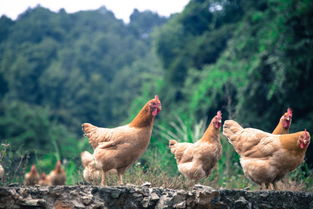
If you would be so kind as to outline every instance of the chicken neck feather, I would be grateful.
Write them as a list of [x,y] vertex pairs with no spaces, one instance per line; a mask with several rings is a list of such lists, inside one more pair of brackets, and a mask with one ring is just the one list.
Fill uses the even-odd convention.
[[208,143],[216,142],[219,138],[219,132],[220,130],[214,127],[213,122],[212,120],[210,124],[211,125],[209,125],[204,134],[200,140],[202,142],[210,142]]
[[279,137],[281,142],[282,146],[283,147],[288,150],[293,151],[294,151],[299,154],[301,153],[305,153],[306,149],[301,149],[298,144],[298,140],[300,136],[304,134],[304,131],[300,131],[295,133],[282,135]]
[[145,127],[152,126],[154,121],[154,117],[149,111],[148,102],[140,111],[134,119],[129,123],[129,127],[140,128]]

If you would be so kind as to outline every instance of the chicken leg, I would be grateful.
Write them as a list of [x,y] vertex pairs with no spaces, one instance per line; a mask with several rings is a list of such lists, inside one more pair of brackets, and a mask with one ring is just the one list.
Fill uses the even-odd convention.
[[107,186],[105,180],[106,173],[103,171],[102,170],[101,183],[102,186]]

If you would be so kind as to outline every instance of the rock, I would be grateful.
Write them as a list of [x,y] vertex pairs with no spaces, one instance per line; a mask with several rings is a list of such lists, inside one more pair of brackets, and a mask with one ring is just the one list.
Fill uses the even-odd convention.
[[151,196],[151,200],[155,201],[153,200],[159,200],[159,195],[157,193],[153,192],[152,194],[151,192],[150,198]]
[[151,187],[151,183],[149,182],[145,182],[140,186],[143,187]]
[[148,197],[144,197],[142,201],[141,202],[141,203],[144,208],[148,208],[150,202],[150,198]]
[[129,209],[133,208],[166,209],[174,208],[219,209],[235,209],[239,208],[248,209],[262,209],[277,208],[292,209],[313,208],[313,192],[271,191],[254,191],[256,192],[241,190],[216,190],[210,187],[200,185],[196,185],[191,191],[141,187],[136,186],[126,187],[97,187],[89,185],[80,185],[78,186],[59,186],[55,187],[51,186],[33,187],[0,187],[0,208],[48,208],[67,208],[104,209],[125,208]]
[[82,199],[82,203],[85,205],[89,205],[91,203],[93,196],[91,195],[85,195],[87,196],[82,196],[81,199]]
[[20,185],[17,183],[12,183],[7,186],[9,187],[16,187]]
[[139,198],[143,197],[144,196],[140,193],[136,192],[132,194],[134,196],[132,197]]
[[73,200],[72,202],[75,207],[75,208],[80,209],[84,209],[85,207],[85,205],[81,203],[81,202],[77,200]]
[[159,200],[155,208],[158,209],[162,209],[171,208],[172,198],[168,196],[163,195]]
[[210,191],[215,190],[215,189],[209,186],[202,185],[198,184],[197,184],[193,186],[193,190],[199,190]]
[[251,209],[251,203],[248,202],[244,197],[240,197],[239,199],[235,201],[234,208],[238,208],[239,209],[243,208],[247,209]]
[[21,204],[24,206],[40,206],[44,204],[45,202],[44,200],[38,199],[26,199],[25,198],[24,203]]
[[121,193],[121,191],[119,190],[115,190],[111,193],[111,197],[115,199],[119,197]]
[[186,208],[186,201],[184,201],[180,203],[174,205],[174,208]]

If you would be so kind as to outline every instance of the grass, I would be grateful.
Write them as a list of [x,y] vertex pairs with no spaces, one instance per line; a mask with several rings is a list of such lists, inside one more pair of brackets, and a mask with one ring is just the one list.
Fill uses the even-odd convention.
[[[124,185],[137,185],[139,186],[146,182],[150,182],[152,187],[158,187],[174,189],[178,189],[191,190],[195,183],[192,181],[187,179],[180,174],[172,176],[168,174],[167,170],[162,170],[157,167],[151,168],[147,170],[138,163],[130,168],[124,175]],[[212,175],[208,178],[203,179],[196,183],[212,187],[216,189],[243,189],[253,191],[259,191],[259,186],[246,178],[243,174],[234,174],[230,176],[224,175],[218,175],[217,169],[215,168],[212,173]],[[313,175],[304,177],[303,171],[300,171],[302,166],[306,166],[304,164],[291,173],[278,183],[279,190],[300,191],[312,191],[313,181]],[[116,174],[108,174],[106,179],[109,186],[118,186],[118,179]],[[297,176],[295,179],[295,175]]]
[[[184,141],[193,142],[200,138],[206,127],[206,123],[203,119],[192,127],[188,127],[187,123],[178,117],[167,126],[165,125],[157,127],[148,150],[145,153],[124,175],[124,184],[142,185],[145,182],[150,182],[153,187],[158,187],[189,190],[193,187],[194,182],[187,179],[178,172],[176,162],[168,147],[168,140],[174,138],[181,142]],[[223,148],[223,152],[221,158],[209,177],[201,180],[197,183],[219,189],[245,189],[253,191],[259,190],[259,186],[246,178],[243,174],[239,161],[239,157],[225,137],[221,136],[221,141]],[[12,183],[22,184],[25,173],[29,171],[30,164],[31,153],[27,152],[16,151],[9,144],[2,144],[0,148],[0,159],[5,171],[5,176],[0,183],[3,186]],[[278,183],[280,190],[303,191],[312,191],[313,185],[313,175],[305,162],[296,169],[287,175],[283,180]],[[83,182],[82,173],[83,169],[79,158],[64,161],[63,165],[67,174],[67,180],[66,184],[71,185],[81,184]],[[49,169],[53,169],[56,161],[54,152],[35,157],[38,171],[48,173]],[[109,174],[107,177],[107,184],[111,186],[116,186],[118,181],[116,174]]]

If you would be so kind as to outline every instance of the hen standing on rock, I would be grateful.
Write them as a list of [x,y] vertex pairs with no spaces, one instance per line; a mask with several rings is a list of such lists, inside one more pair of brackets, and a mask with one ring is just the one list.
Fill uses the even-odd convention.
[[59,159],[56,164],[55,169],[51,171],[47,177],[48,178],[51,185],[64,185],[66,181],[66,174],[64,170],[61,165],[61,161]]
[[220,111],[218,111],[216,116],[212,119],[210,124],[201,139],[195,143],[179,143],[175,140],[169,140],[169,146],[171,151],[175,156],[178,165],[178,169],[184,176],[188,178],[196,181],[202,178],[209,176],[211,169],[215,166],[221,155],[222,151],[222,147],[220,141],[220,129],[221,125],[222,115]]
[[45,172],[44,172],[42,173],[41,173],[39,181],[39,185],[46,186],[50,185],[51,184],[49,179]]
[[237,153],[240,155],[240,162],[244,172],[245,176],[261,186],[261,188],[268,188],[270,184],[277,190],[276,182],[283,178],[287,173],[295,169],[303,162],[307,148],[310,142],[310,134],[306,130],[290,134],[278,135],[270,134],[254,128],[242,128],[236,121],[228,120],[224,122],[223,130],[223,134],[227,137]]
[[1,164],[0,165],[0,179],[2,179],[4,175],[4,170]]
[[33,186],[37,184],[38,184],[39,180],[39,178],[40,178],[35,165],[32,165],[30,172],[25,174],[25,177],[24,184],[28,186]]
[[116,169],[119,177],[119,183],[123,184],[122,176],[126,170],[128,168],[144,153],[150,141],[155,117],[156,117],[161,110],[161,103],[157,95],[155,98],[147,102],[134,119],[129,124],[114,128],[100,128],[88,123],[82,124],[83,131],[88,138],[91,145],[95,150],[93,154],[97,165],[97,168],[102,170],[102,177],[101,184],[105,186],[105,176],[108,171]]

